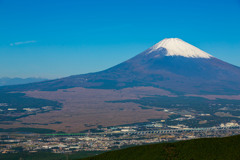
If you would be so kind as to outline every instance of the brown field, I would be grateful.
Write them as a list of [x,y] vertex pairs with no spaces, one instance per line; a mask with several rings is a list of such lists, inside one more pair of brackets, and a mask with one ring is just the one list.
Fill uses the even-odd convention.
[[[160,111],[156,111],[156,108],[149,109],[145,110],[140,108],[139,104],[131,103],[109,103],[105,101],[110,101],[130,99],[135,99],[147,96],[158,95],[174,96],[169,92],[164,90],[151,87],[137,87],[133,88],[127,88],[119,90],[90,89],[82,88],[78,88],[66,89],[55,91],[30,91],[26,92],[27,96],[46,99],[60,101],[63,105],[62,110],[52,111],[45,113],[41,113],[22,118],[10,125],[1,125],[1,128],[10,128],[23,127],[42,128],[53,129],[57,131],[62,131],[66,132],[71,133],[77,132],[97,127],[98,125],[107,126],[111,126],[125,124],[129,124],[139,122],[145,122],[149,119],[165,119],[169,116],[167,113]],[[62,122],[59,124],[53,124],[57,122]]]

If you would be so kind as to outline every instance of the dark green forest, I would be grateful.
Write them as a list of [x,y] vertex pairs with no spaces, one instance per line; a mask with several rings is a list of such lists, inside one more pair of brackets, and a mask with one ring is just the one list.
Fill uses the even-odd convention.
[[236,136],[221,138],[208,138],[198,139],[183,141],[172,143],[166,143],[154,144],[142,146],[133,147],[120,150],[112,151],[101,154],[94,157],[85,158],[80,160],[240,160],[240,135]]

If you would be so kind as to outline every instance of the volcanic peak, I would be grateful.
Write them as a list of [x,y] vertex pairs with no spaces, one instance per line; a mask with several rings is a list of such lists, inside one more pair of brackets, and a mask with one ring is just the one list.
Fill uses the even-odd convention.
[[164,51],[165,56],[181,56],[191,58],[206,58],[208,59],[213,57],[213,56],[205,52],[190,44],[178,38],[166,38],[156,44],[150,48],[149,49],[146,54],[149,54],[156,51],[161,51],[159,50],[164,49],[168,52],[166,54]]

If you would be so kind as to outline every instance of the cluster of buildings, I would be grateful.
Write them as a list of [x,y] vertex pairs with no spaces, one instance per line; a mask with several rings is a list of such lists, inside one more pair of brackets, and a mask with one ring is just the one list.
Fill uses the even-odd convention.
[[[231,122],[223,124],[217,127],[205,128],[199,129],[201,128],[192,129],[182,124],[174,126],[167,126],[171,129],[161,129],[163,125],[160,120],[159,122],[153,122],[149,124],[145,124],[142,126],[133,125],[131,126],[122,126],[106,128],[105,127],[103,132],[94,133],[74,134],[47,134],[8,134],[0,133],[0,153],[4,154],[7,153],[14,153],[23,151],[32,152],[44,151],[56,153],[69,153],[81,151],[105,151],[122,148],[127,146],[140,145],[154,143],[173,141],[185,140],[204,137],[221,137],[233,135],[240,134],[240,129],[239,125],[235,122]],[[143,126],[145,128],[143,131]]]

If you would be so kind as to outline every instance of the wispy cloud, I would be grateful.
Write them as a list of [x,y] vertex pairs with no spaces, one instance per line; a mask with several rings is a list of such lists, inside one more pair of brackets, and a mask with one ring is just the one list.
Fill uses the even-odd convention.
[[36,43],[38,41],[32,40],[30,41],[26,41],[18,42],[10,43],[10,46],[13,46],[25,44]]

